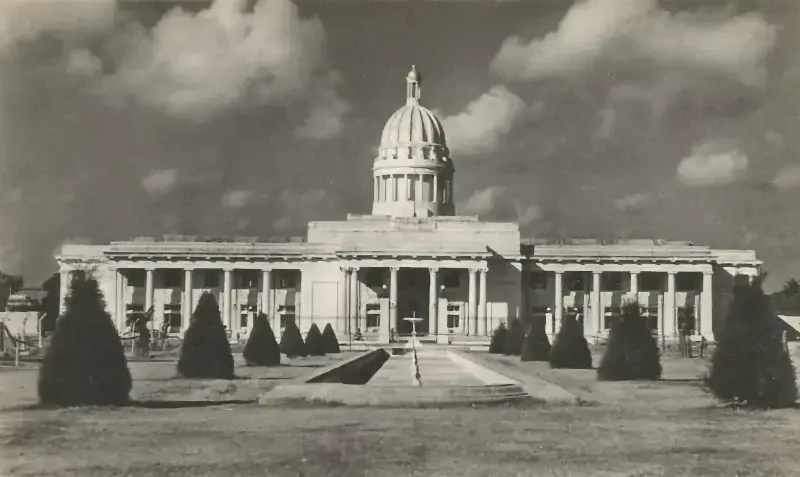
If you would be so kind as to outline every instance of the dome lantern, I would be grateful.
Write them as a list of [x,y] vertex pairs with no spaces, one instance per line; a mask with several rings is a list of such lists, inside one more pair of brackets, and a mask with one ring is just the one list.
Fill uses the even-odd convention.
[[408,74],[406,78],[407,86],[407,100],[405,104],[418,103],[421,96],[421,78],[419,74],[416,69],[416,65],[412,65],[412,69]]

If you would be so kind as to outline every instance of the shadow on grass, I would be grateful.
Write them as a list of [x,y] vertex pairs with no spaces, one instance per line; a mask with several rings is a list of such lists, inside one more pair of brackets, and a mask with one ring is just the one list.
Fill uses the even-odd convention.
[[252,400],[233,400],[211,401],[190,401],[168,400],[152,400],[130,401],[123,407],[129,407],[151,409],[170,409],[193,408],[218,406],[227,405],[232,405],[251,404],[258,401],[254,399]]

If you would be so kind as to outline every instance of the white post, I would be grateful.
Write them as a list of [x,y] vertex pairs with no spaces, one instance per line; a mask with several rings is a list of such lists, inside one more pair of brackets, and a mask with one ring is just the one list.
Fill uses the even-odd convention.
[[[347,311],[348,305],[348,289],[350,285],[349,274],[349,269],[345,267],[340,267],[342,274],[340,282],[338,303],[337,304],[337,331],[343,332],[346,328],[346,324],[348,320],[348,315]],[[355,330],[350,330],[352,334]]]
[[477,334],[477,325],[478,305],[476,296],[477,294],[476,288],[477,290],[476,276],[477,270],[471,268],[469,271],[469,282],[468,299],[469,307],[468,322],[466,328],[467,334]]
[[222,301],[223,305],[223,322],[228,328],[231,334],[231,339],[235,339],[236,334],[234,329],[231,311],[232,305],[231,301],[232,293],[232,269],[224,269],[224,277]]
[[[154,268],[147,268],[146,271],[145,298],[145,313],[149,312],[151,307],[153,307],[154,297]],[[154,328],[155,313],[153,313],[148,323],[148,329],[152,332]]]
[[277,329],[279,333],[279,328],[275,328],[276,325],[271,307],[271,287],[272,281],[271,274],[271,270],[267,269],[262,270],[262,281],[261,304],[261,312],[265,314],[272,323],[273,330]]
[[595,336],[599,337],[603,330],[601,306],[601,271],[594,271],[593,276],[591,296],[591,301],[593,324],[595,331]]
[[664,295],[664,303],[663,318],[665,335],[675,335],[677,330],[676,329],[676,274],[673,270],[667,273],[667,289]]
[[479,272],[479,283],[478,306],[478,314],[477,325],[475,329],[476,335],[481,336],[486,336],[487,332],[487,277],[488,269],[482,268]]
[[560,330],[563,318],[563,275],[561,271],[555,271],[555,295],[554,300],[555,304],[554,315],[552,319],[554,322],[552,332],[554,334]]
[[193,270],[189,268],[184,270],[184,291],[182,311],[181,331],[184,332],[188,329],[193,311]]
[[345,329],[349,328],[350,333],[354,333],[358,326],[359,304],[359,297],[358,290],[359,286],[358,275],[358,267],[351,268],[350,277],[350,286],[348,287],[349,299],[349,317],[348,322],[344,323]]
[[429,268],[429,316],[428,320],[429,326],[429,333],[435,337],[438,335],[438,297],[437,268]]
[[66,270],[60,270],[60,291],[59,298],[60,302],[59,311],[59,316],[63,315],[66,311],[66,299],[69,292],[70,280],[70,271]]
[[713,276],[712,272],[704,272],[703,278],[700,307],[701,305],[700,320],[698,324],[698,330],[701,336],[705,336],[707,340],[714,341],[713,324]]
[[392,267],[390,271],[390,301],[389,305],[390,307],[389,313],[390,317],[390,326],[395,330],[395,334],[397,334],[399,329],[397,306],[397,299],[398,295],[397,288],[397,281],[398,267]]

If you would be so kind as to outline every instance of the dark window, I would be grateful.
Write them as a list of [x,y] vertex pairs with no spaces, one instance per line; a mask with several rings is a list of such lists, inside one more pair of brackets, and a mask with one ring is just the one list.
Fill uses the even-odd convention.
[[442,272],[442,277],[441,284],[446,288],[459,288],[460,284],[461,270],[447,270]]
[[365,308],[366,310],[366,329],[374,328],[378,328],[380,325],[380,303],[368,303]]
[[295,305],[280,305],[278,309],[278,313],[280,316],[280,327],[284,329],[290,321],[293,322],[295,321]]
[[613,326],[615,322],[619,320],[621,315],[621,308],[618,306],[614,306],[612,307],[605,307],[604,314],[604,329],[609,330]]
[[665,278],[665,274],[656,272],[642,272],[639,276],[639,289],[643,291],[660,291],[662,290]]
[[374,268],[367,268],[363,274],[363,280],[365,285],[370,288],[379,288],[383,286],[384,282],[384,274],[382,269]]
[[279,271],[276,280],[276,288],[281,289],[289,289],[296,288],[297,282],[297,274],[293,271]]
[[537,290],[543,290],[547,288],[547,272],[531,272],[529,277],[530,279],[531,288]]
[[145,270],[136,269],[138,270],[131,270],[126,273],[126,275],[128,282],[128,286],[135,287],[145,287],[146,277]]
[[254,288],[258,288],[259,282],[259,270],[240,270],[238,272],[239,284],[238,282],[239,288],[245,289]]
[[461,304],[447,304],[447,328],[451,329],[455,329],[460,327]]
[[702,273],[686,272],[685,273],[676,273],[676,287],[678,292],[698,292],[702,290]]
[[163,270],[164,284],[164,288],[181,288],[182,286],[181,270]]
[[213,270],[206,270],[203,275],[203,280],[204,288],[212,288],[219,287],[220,277],[220,272]]
[[586,279],[586,273],[582,272],[567,272],[564,276],[564,288],[566,288],[566,291],[582,291],[586,289],[587,280]]
[[602,280],[602,285],[601,289],[607,291],[620,291],[622,288],[622,272],[605,272],[601,274]]

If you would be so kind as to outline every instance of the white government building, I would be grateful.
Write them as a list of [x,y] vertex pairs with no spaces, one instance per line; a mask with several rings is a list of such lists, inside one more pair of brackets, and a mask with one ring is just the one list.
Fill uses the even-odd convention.
[[675,337],[679,312],[695,318],[695,333],[711,340],[729,305],[734,281],[758,275],[762,264],[752,250],[720,250],[688,243],[654,239],[621,241],[521,239],[518,223],[481,221],[477,217],[456,215],[453,196],[454,166],[440,121],[420,103],[420,77],[414,67],[407,77],[406,102],[385,123],[372,174],[374,193],[371,215],[348,214],[347,220],[310,222],[306,237],[277,241],[185,237],[143,238],[100,245],[65,245],[56,257],[61,274],[62,309],[71,272],[91,269],[101,285],[111,315],[121,330],[126,318],[154,308],[154,328],[166,322],[171,333],[183,333],[201,293],[210,291],[217,299],[232,338],[245,339],[259,310],[267,314],[275,330],[293,318],[304,333],[313,324],[332,324],[341,341],[348,341],[359,330],[366,341],[388,342],[390,334],[407,335],[412,329],[405,317],[422,317],[417,329],[422,338],[443,343],[486,339],[499,324],[514,318],[544,320],[549,334],[556,332],[562,316],[578,315],[588,338],[602,339],[623,302],[636,297],[651,328],[664,337]]

